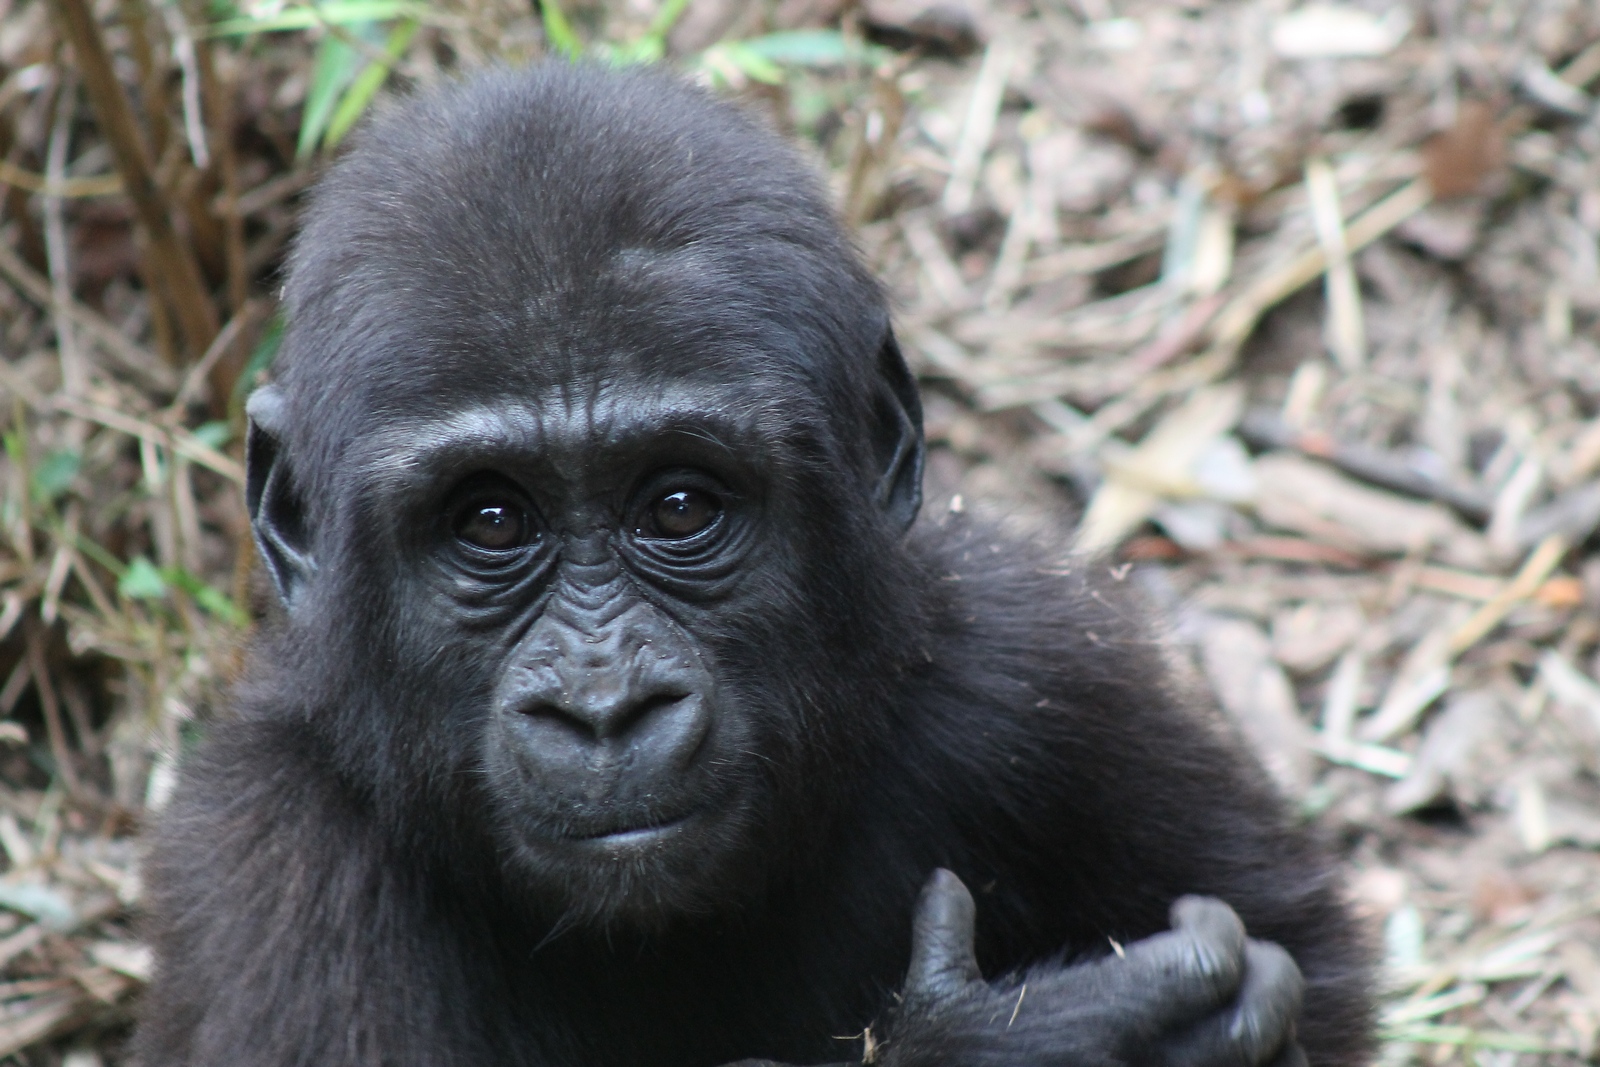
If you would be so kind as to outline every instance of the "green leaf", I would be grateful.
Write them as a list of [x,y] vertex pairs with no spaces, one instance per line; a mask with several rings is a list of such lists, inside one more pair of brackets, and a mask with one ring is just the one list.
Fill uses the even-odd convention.
[[67,489],[80,468],[81,455],[75,450],[53,450],[45,455],[32,472],[31,489],[34,499],[41,503],[52,503]]
[[866,43],[835,30],[799,30],[774,33],[744,40],[721,42],[703,51],[693,65],[712,76],[719,83],[735,83],[744,79],[770,84],[783,82],[785,67],[827,68],[854,62],[877,63],[888,54],[886,49]]
[[188,719],[178,723],[179,751],[179,763],[196,751],[207,735],[207,723],[197,719]]
[[748,47],[745,42],[731,41],[714,45],[701,53],[696,65],[711,76],[715,82],[722,85],[737,84],[745,80],[774,85],[782,83],[785,73],[776,63]]
[[193,431],[193,436],[206,445],[214,449],[221,449],[232,438],[232,428],[227,421],[218,420],[205,422]]
[[324,151],[336,146],[365,110],[420,27],[420,22],[414,19],[407,19],[395,26],[384,46],[386,62],[370,62],[352,82],[329,121],[323,144]]
[[583,50],[582,44],[561,9],[557,0],[539,0],[543,28],[548,42],[552,48],[568,57],[574,59],[580,56]]
[[208,0],[205,4],[205,15],[207,23],[212,24],[228,21],[244,19],[248,17],[248,13],[242,10],[230,0]]
[[154,600],[164,598],[168,591],[167,584],[160,571],[146,557],[139,556],[130,561],[118,584],[118,592],[122,597],[130,599]]
[[667,0],[656,14],[644,35],[636,41],[609,49],[608,59],[613,62],[622,65],[659,62],[665,55],[667,35],[686,9],[688,0]]
[[245,17],[216,22],[207,29],[207,36],[234,36],[257,33],[308,29],[326,25],[338,26],[387,21],[402,17],[426,20],[428,13],[426,5],[409,0],[342,0],[331,3],[290,7],[277,14],[260,18]]
[[161,569],[160,575],[168,582],[189,595],[205,612],[241,628],[249,622],[248,616],[227,595],[179,566]]
[[667,0],[652,20],[646,35],[664,39],[679,19],[688,6],[688,0]]
[[118,582],[118,593],[126,599],[159,600],[167,597],[172,589],[178,589],[190,596],[198,606],[209,614],[235,626],[242,627],[248,624],[250,618],[227,595],[181,567],[158,568],[145,557],[139,556],[129,562]]
[[837,66],[849,62],[875,59],[884,54],[885,50],[865,43],[835,30],[799,30],[775,33],[745,40],[740,43],[745,49],[775,63],[790,66],[819,67]]
[[296,152],[296,160],[304,160],[310,157],[323,137],[341,93],[353,77],[358,59],[355,49],[338,36],[330,32],[324,37],[319,46],[303,110]]

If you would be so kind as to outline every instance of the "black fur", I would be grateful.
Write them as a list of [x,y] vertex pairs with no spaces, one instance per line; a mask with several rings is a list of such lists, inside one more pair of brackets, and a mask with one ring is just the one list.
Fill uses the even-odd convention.
[[[135,1043],[145,1067],[709,1066],[749,1056],[803,1063],[859,1058],[869,1024],[891,1064],[1246,1063],[1184,1034],[1249,1007],[1279,1063],[1292,1063],[1293,970],[1266,941],[1288,948],[1306,981],[1298,1044],[1317,1067],[1359,1064],[1370,1050],[1366,957],[1329,868],[1222,724],[1182,702],[1103,566],[1014,541],[962,515],[917,522],[921,415],[877,286],[860,265],[805,165],[751,120],[662,74],[553,65],[483,76],[384,113],[322,184],[290,267],[287,339],[276,383],[252,401],[250,504],[286,617],[261,636],[235,711],[190,760],[149,856],[151,932],[160,962]],[[481,471],[503,472],[487,501],[524,500],[538,532],[513,560],[463,547],[451,517]],[[702,485],[721,510],[703,548],[656,539],[635,515],[678,485]],[[931,883],[917,922],[922,978],[904,986],[919,890],[938,867],[955,872],[975,896],[979,982],[960,962],[967,912],[955,879]],[[1219,897],[1244,920],[1249,950],[1221,906],[1188,903],[1195,933],[1163,934],[1175,898]],[[1217,1003],[1171,1029],[1172,990]],[[613,682],[639,714],[621,727],[605,717]],[[925,962],[940,944],[958,961],[941,970]]]

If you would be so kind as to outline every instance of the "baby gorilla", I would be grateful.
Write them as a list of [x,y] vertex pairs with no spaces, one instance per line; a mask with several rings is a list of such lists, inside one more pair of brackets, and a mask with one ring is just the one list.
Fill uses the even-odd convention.
[[1105,567],[1018,542],[959,514],[917,523],[923,453],[920,406],[878,286],[861,265],[811,170],[758,122],[661,72],[556,65],[487,74],[399,106],[374,120],[320,186],[288,272],[286,338],[275,381],[251,398],[247,494],[258,546],[285,608],[260,635],[235,707],[188,762],[147,864],[157,971],[134,1044],[147,1067],[704,1067],[741,1059],[930,1065],[1356,1065],[1370,1052],[1367,957],[1325,860],[1217,719],[1174,698],[1156,650],[1118,603]]

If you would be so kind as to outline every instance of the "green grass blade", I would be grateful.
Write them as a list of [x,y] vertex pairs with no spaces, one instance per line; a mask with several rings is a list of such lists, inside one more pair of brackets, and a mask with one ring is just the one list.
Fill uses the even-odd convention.
[[275,15],[261,18],[235,18],[218,21],[207,28],[206,35],[213,37],[234,36],[266,32],[303,30],[325,25],[350,25],[362,23],[385,22],[402,17],[426,21],[427,7],[412,0],[339,0],[331,3],[313,6],[306,5],[290,7]]
[[304,160],[311,156],[326,130],[341,92],[352,77],[357,60],[355,50],[343,40],[330,33],[324,38],[319,46],[304,106],[296,151],[296,160]]
[[539,0],[543,27],[548,42],[556,50],[569,58],[577,58],[583,51],[582,43],[575,33],[559,5],[558,0]]
[[166,582],[188,594],[201,609],[217,618],[236,626],[242,627],[248,624],[250,618],[227,595],[181,567],[161,568],[160,575]]
[[1383,1041],[1393,1043],[1411,1043],[1460,1046],[1469,1048],[1532,1053],[1547,1053],[1563,1051],[1548,1044],[1537,1037],[1505,1031],[1479,1030],[1465,1026],[1416,1023],[1386,1029],[1382,1035]]
[[395,63],[404,52],[420,27],[420,21],[408,19],[398,24],[391,32],[384,46],[385,62],[371,61],[355,78],[341,99],[329,122],[323,142],[324,150],[332,149],[338,143],[364,112],[377,92],[387,79]]
[[744,41],[726,41],[712,46],[700,54],[696,66],[710,75],[715,83],[722,85],[737,84],[744,80],[773,85],[780,84],[784,79],[783,69],[771,60],[747,47]]
[[647,32],[647,36],[664,39],[679,19],[688,6],[688,0],[667,0],[652,20]]

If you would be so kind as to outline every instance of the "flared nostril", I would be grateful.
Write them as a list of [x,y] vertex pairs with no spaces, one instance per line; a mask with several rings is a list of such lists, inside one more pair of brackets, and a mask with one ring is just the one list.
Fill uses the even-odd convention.
[[673,709],[688,699],[689,694],[681,692],[663,692],[650,695],[642,699],[633,707],[628,709],[619,725],[619,731],[625,733],[645,727],[652,718],[673,715]]
[[561,730],[579,740],[590,742],[598,739],[593,722],[587,717],[557,703],[548,701],[534,700],[517,703],[509,709],[521,718]]

